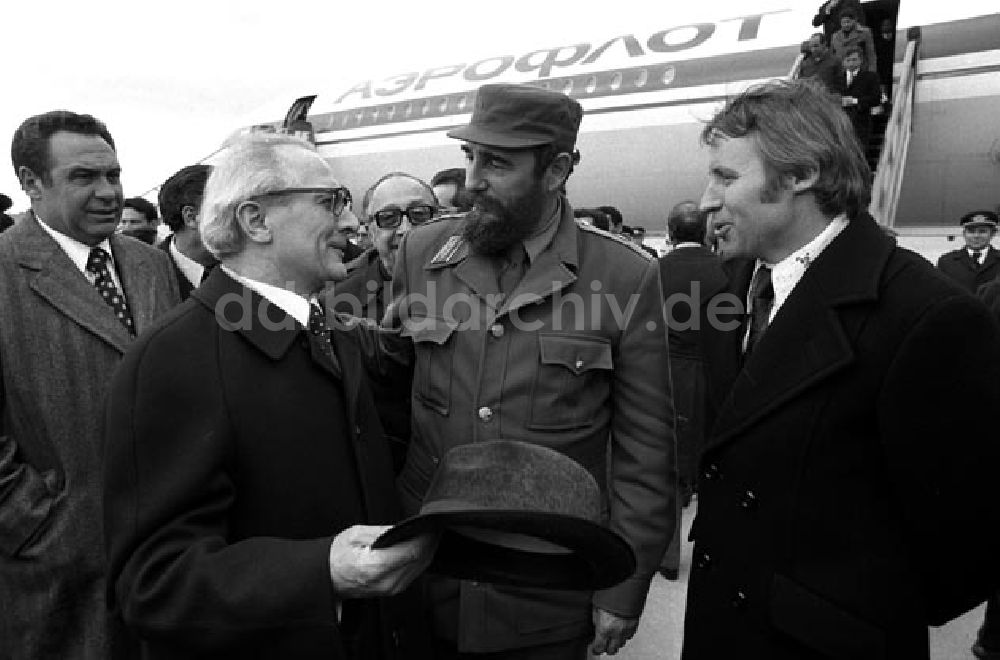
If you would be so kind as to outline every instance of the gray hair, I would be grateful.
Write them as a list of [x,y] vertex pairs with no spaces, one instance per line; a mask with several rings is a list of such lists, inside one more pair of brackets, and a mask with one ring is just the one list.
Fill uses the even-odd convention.
[[214,165],[206,185],[199,217],[199,231],[205,247],[218,259],[239,253],[243,248],[245,238],[237,222],[236,209],[242,203],[254,197],[273,191],[300,185],[304,163],[314,159],[324,162],[308,142],[292,136],[271,134],[256,134],[239,138],[228,145]]

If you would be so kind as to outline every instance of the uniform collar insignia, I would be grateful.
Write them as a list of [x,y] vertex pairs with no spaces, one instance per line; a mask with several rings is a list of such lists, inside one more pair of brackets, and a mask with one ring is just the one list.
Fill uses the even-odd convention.
[[447,241],[442,246],[434,256],[431,261],[431,265],[439,265],[449,262],[458,252],[465,242],[462,236],[458,235],[454,235],[449,237]]

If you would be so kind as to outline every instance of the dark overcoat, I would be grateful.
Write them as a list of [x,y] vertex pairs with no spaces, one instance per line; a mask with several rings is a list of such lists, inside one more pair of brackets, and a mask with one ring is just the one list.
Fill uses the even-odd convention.
[[466,582],[460,584],[458,639],[459,650],[485,652],[577,639],[590,633],[592,604],[622,616],[639,616],[651,580],[675,525],[676,472],[666,345],[657,265],[644,252],[601,231],[576,225],[571,207],[564,201],[557,231],[549,246],[533,260],[516,289],[506,299],[499,295],[495,266],[488,257],[473,253],[461,237],[463,219],[443,220],[409,232],[399,250],[393,284],[406,334],[412,336],[416,358],[413,389],[413,437],[399,484],[407,514],[417,511],[440,458],[455,445],[503,438],[539,444],[565,453],[586,467],[598,482],[608,507],[608,525],[630,542],[638,557],[638,572],[618,586],[596,593],[518,589]]
[[388,658],[409,641],[392,610],[397,602],[343,600],[340,624],[327,561],[332,537],[353,524],[387,524],[399,519],[390,458],[367,385],[366,366],[377,356],[350,332],[336,329],[332,339],[343,375],[337,376],[296,321],[218,268],[192,296],[136,343],[115,375],[108,406],[105,505],[112,609],[136,635],[132,658]]
[[[922,257],[900,248],[867,215],[855,219],[814,261],[788,297],[742,370],[739,366],[740,328],[705,333],[711,392],[719,413],[702,456],[692,573],[688,589],[683,658],[691,660],[737,657],[772,660],[893,658],[915,660],[928,657],[927,624],[940,624],[979,604],[997,587],[1000,505],[993,486],[1000,453],[993,420],[986,414],[968,414],[970,401],[983,411],[1000,407],[1000,329],[982,304],[948,284]],[[753,263],[735,270],[731,289],[741,301],[746,294]]]
[[[98,292],[31,214],[0,237],[0,657],[7,659],[65,658],[107,660],[114,635],[108,628],[105,606],[105,572],[101,525],[101,472],[103,405],[110,377],[132,339]],[[137,330],[142,333],[179,301],[167,257],[135,239],[114,235],[109,238],[114,261]]]
[[963,248],[948,252],[940,257],[937,264],[938,269],[965,290],[971,293],[975,293],[979,287],[996,279],[1000,274],[1000,252],[990,244],[981,264],[977,265],[969,254],[967,250]]

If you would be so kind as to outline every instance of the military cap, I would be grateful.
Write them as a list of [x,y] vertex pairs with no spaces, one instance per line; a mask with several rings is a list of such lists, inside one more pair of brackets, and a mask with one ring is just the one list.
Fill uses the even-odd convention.
[[988,226],[995,229],[998,225],[998,214],[992,211],[984,211],[975,211],[967,213],[961,217],[960,222],[962,228],[978,226]]
[[506,84],[487,84],[478,89],[470,124],[447,132],[450,137],[488,146],[516,149],[556,143],[571,149],[575,143],[583,112],[579,103],[564,94],[528,85]]

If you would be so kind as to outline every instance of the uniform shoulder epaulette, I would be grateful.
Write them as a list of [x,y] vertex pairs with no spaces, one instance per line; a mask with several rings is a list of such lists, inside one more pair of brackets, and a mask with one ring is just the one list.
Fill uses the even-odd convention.
[[582,230],[595,234],[616,242],[628,248],[648,261],[652,261],[652,256],[636,244],[618,235],[596,227],[580,219],[576,219],[577,226]]
[[446,263],[452,259],[464,243],[464,238],[459,234],[449,236],[447,240],[435,254],[431,260],[431,265]]

